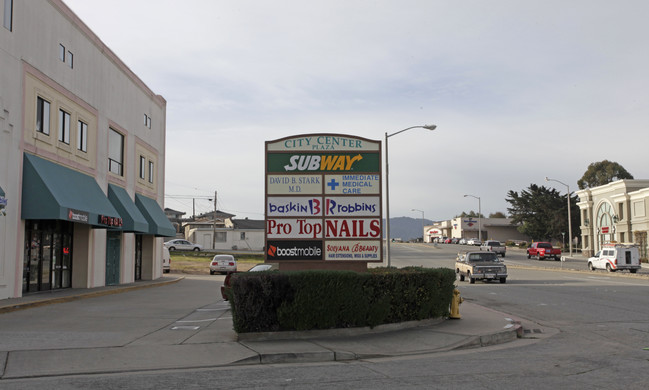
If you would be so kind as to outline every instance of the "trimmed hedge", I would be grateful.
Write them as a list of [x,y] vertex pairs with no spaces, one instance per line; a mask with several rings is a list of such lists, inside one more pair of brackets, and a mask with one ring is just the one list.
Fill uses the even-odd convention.
[[347,271],[314,271],[238,273],[232,276],[229,300],[233,315],[234,330],[239,333],[254,332],[301,330],[359,327],[443,317],[448,316],[456,278],[453,270],[444,268],[432,269],[411,267],[403,269],[383,268],[370,269],[366,274]]

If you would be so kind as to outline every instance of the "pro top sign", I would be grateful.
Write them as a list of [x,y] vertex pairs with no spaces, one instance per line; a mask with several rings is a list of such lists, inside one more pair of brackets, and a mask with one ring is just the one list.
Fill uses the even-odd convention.
[[382,262],[382,195],[381,142],[348,135],[336,134],[304,134],[265,142],[265,162],[266,261],[288,260],[341,262],[346,261]]

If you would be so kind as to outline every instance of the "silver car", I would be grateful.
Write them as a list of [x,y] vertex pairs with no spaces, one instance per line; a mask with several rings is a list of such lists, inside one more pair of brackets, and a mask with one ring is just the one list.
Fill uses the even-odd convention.
[[184,239],[174,239],[164,243],[164,246],[171,251],[176,250],[181,250],[202,251],[202,245],[190,242]]
[[212,260],[210,264],[210,275],[214,275],[216,273],[225,273],[236,272],[237,268],[237,263],[235,258],[231,255],[215,255]]

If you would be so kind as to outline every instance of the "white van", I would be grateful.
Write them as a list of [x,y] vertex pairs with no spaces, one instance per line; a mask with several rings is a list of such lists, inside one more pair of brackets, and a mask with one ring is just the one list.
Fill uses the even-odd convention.
[[171,262],[169,249],[167,247],[163,246],[163,257],[162,255],[163,263],[163,273],[169,273],[170,271],[170,264]]
[[638,247],[634,244],[614,244],[605,244],[602,250],[596,253],[595,256],[588,259],[588,267],[591,271],[597,269],[605,269],[609,272],[614,272],[618,270],[628,270],[632,273],[635,273],[641,268]]

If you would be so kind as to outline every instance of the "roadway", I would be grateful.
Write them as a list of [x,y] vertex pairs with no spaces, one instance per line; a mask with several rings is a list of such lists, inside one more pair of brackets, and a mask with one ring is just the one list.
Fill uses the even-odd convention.
[[[456,282],[465,300],[525,321],[527,336],[506,344],[480,348],[393,358],[381,358],[342,362],[261,365],[196,369],[172,369],[156,371],[8,380],[1,382],[5,389],[46,388],[91,388],[95,389],[130,388],[172,389],[179,388],[353,389],[440,389],[453,388],[494,389],[545,388],[645,389],[649,357],[649,279],[645,271],[640,274],[592,272],[586,270],[584,258],[564,262],[528,260],[523,252],[510,251],[505,259],[510,275],[506,284],[478,282]],[[459,247],[452,245],[394,244],[392,248],[392,265],[399,266],[452,267]],[[187,289],[182,296],[166,301],[168,318],[190,320],[183,300],[199,300],[199,305],[220,305],[214,298],[198,292],[199,281],[178,285]],[[133,330],[137,329],[137,317],[148,311],[159,311],[159,303],[154,299],[161,294],[153,290],[142,295],[142,313],[133,314]],[[92,328],[80,335],[61,333],[50,336],[69,337],[71,342],[83,343],[83,337],[110,331],[109,327],[95,321]],[[162,342],[153,336],[169,337],[173,332],[163,329],[168,322],[162,321],[158,332],[153,326],[151,336],[140,339],[137,343]],[[108,308],[98,306],[76,314],[81,317],[90,314],[99,321],[98,313],[106,312],[106,323],[110,323]],[[36,311],[28,310],[19,316],[36,316]],[[43,336],[37,342],[46,343],[48,338]],[[214,311],[198,314],[213,316]],[[44,320],[43,329],[51,328]],[[55,313],[55,305],[47,309]],[[110,300],[116,306],[120,300]]]

